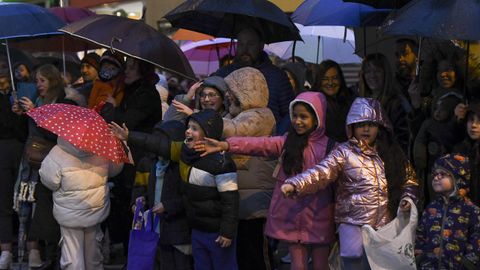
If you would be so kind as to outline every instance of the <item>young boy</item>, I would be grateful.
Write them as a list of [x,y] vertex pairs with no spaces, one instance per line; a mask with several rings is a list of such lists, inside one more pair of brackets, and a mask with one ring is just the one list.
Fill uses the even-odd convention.
[[479,257],[480,251],[480,209],[471,202],[466,196],[469,190],[468,185],[470,174],[468,158],[460,155],[448,154],[436,160],[432,174],[433,178],[432,187],[437,196],[426,208],[417,229],[415,252],[419,269],[479,269],[480,263]]
[[[201,141],[206,137],[219,140],[223,131],[223,120],[220,114],[211,109],[205,109],[190,116],[187,120],[187,127],[184,142],[176,142],[160,134],[153,135],[137,132],[129,132],[126,126],[121,127],[114,123],[111,124],[112,131],[120,140],[128,140],[130,144],[145,148],[163,158],[179,163],[180,176],[182,183],[182,194],[187,216],[188,223],[192,229],[192,252],[194,260],[194,268],[198,270],[225,269],[234,270],[238,269],[234,239],[236,234],[239,202],[236,168],[234,162],[228,155],[216,153],[201,157],[199,153],[195,151],[194,146],[196,142]],[[152,210],[156,212],[164,212],[156,206]]]

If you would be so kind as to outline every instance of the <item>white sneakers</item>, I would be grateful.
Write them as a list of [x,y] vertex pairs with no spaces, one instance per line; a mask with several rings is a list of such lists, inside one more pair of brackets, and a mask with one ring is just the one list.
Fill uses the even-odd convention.
[[13,256],[11,252],[7,251],[2,251],[0,257],[0,269],[12,269],[12,264]]
[[40,251],[37,249],[32,249],[29,251],[28,262],[28,266],[31,268],[37,268],[42,266],[42,262],[40,254]]

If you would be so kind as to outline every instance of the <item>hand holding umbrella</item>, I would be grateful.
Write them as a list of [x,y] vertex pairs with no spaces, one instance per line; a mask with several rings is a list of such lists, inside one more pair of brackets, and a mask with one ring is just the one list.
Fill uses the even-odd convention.
[[125,141],[129,140],[128,139],[129,130],[128,129],[125,124],[126,123],[121,124],[123,125],[121,126],[114,122],[110,122],[112,123],[108,124],[113,135],[120,140]]

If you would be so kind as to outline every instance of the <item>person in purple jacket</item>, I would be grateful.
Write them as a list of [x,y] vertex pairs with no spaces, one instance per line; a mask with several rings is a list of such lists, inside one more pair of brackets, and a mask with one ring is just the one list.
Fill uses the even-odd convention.
[[270,237],[288,242],[292,260],[291,269],[307,269],[308,249],[312,249],[313,269],[328,269],[328,262],[329,246],[334,240],[334,210],[333,185],[327,188],[297,200],[284,199],[280,189],[285,179],[303,171],[313,166],[322,160],[328,151],[336,143],[325,135],[326,100],[323,94],[314,92],[304,92],[291,102],[289,108],[292,125],[288,133],[282,136],[266,137],[231,137],[222,142],[207,138],[196,144],[196,151],[208,153],[220,151],[227,151],[231,153],[259,156],[278,157],[280,162],[274,173],[278,180],[274,190],[269,210],[265,232]]

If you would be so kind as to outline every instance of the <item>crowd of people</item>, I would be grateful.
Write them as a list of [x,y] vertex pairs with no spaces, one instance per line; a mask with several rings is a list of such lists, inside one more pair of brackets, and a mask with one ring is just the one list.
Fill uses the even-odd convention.
[[[27,233],[28,265],[33,268],[44,266],[46,262],[62,269],[102,269],[108,243],[102,247],[104,235],[113,243],[122,243],[126,256],[134,202],[139,199],[151,212],[160,216],[157,267],[162,270],[185,269],[275,269],[279,241],[287,245],[292,269],[308,269],[310,261],[313,269],[328,269],[333,244],[338,241],[342,269],[370,269],[363,243],[361,227],[365,224],[379,230],[402,212],[409,212],[413,206],[423,212],[416,233],[415,252],[418,269],[479,269],[480,263],[480,204],[479,176],[480,104],[474,82],[465,81],[460,63],[465,60],[465,53],[448,42],[432,41],[426,49],[425,59],[418,75],[418,44],[412,39],[399,39],[396,43],[396,64],[380,53],[367,55],[362,62],[358,84],[347,86],[341,65],[328,59],[317,65],[307,64],[298,56],[276,66],[264,51],[261,33],[250,28],[239,32],[235,59],[199,82],[192,82],[170,75],[157,74],[153,65],[109,51],[100,56],[90,52],[81,61],[81,80],[67,85],[55,65],[45,64],[33,70],[25,63],[15,64],[15,81],[10,82],[8,74],[0,73],[0,150],[3,180],[0,184],[0,269],[9,269],[13,259],[14,207],[22,219],[20,208],[34,206]],[[61,138],[39,127],[24,112],[51,103],[67,103],[94,109],[109,123],[113,134],[128,145],[134,164],[111,164],[105,160],[82,152]],[[40,158],[28,150],[35,144],[47,149]],[[12,96],[11,83],[17,85],[17,96]]]

